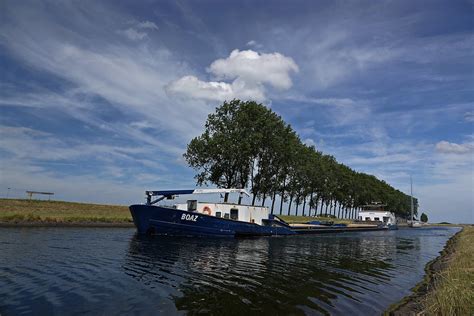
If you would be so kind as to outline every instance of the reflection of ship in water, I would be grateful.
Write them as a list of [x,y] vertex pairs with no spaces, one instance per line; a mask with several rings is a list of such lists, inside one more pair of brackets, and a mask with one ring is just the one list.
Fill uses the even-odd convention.
[[373,307],[367,307],[367,312],[383,303],[380,297],[376,299],[373,294],[381,284],[387,284],[395,276],[394,267],[390,258],[397,250],[394,244],[386,241],[382,232],[377,235],[374,231],[362,239],[359,234],[341,237],[329,236],[310,236],[298,238],[283,238],[231,239],[202,238],[150,237],[137,235],[132,238],[123,268],[126,274],[134,278],[141,283],[159,292],[163,296],[173,300],[177,309],[181,311],[223,314],[239,314],[251,311],[282,314],[307,312],[326,313],[341,313],[352,304],[370,303]]

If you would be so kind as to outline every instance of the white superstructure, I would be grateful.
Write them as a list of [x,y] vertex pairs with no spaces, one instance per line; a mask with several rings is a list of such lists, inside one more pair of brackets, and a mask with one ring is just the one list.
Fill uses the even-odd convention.
[[253,223],[262,225],[262,219],[269,219],[269,210],[267,207],[243,205],[228,203],[202,202],[195,200],[188,200],[187,203],[183,203],[175,204],[174,207],[180,210],[192,211],[217,217]]

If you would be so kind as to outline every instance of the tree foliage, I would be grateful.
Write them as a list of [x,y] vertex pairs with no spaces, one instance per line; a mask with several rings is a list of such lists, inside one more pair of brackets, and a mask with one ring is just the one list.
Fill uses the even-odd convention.
[[[198,185],[213,184],[220,188],[248,188],[253,195],[252,205],[261,200],[262,206],[270,198],[272,213],[277,207],[282,214],[284,201],[288,204],[288,214],[291,207],[295,207],[296,213],[317,214],[319,205],[319,214],[323,214],[341,217],[354,217],[355,211],[362,206],[376,201],[387,205],[387,209],[405,217],[410,213],[410,197],[374,176],[358,172],[336,161],[334,157],[317,151],[314,147],[303,144],[293,129],[277,114],[261,104],[251,101],[232,100],[224,103],[208,116],[203,133],[189,143],[184,157],[190,166],[197,171],[196,178]],[[274,204],[277,198],[281,201],[279,206]],[[416,215],[418,201],[414,199]]]
[[422,213],[420,217],[420,220],[424,223],[428,222],[428,216],[424,213]]

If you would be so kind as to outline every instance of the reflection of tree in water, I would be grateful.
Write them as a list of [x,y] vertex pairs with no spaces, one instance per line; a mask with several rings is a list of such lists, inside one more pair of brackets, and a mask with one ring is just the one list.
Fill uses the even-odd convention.
[[230,239],[202,238],[178,238],[160,237],[152,239],[136,236],[131,241],[124,269],[127,274],[173,299],[178,310],[186,311],[190,313],[235,314],[264,312],[268,313],[301,314],[308,312],[328,313],[343,312],[346,305],[338,303],[361,302],[374,292],[373,285],[387,282],[389,275],[385,272],[393,268],[387,259],[393,245],[379,237],[372,241],[362,238],[350,238],[307,236],[282,238]]

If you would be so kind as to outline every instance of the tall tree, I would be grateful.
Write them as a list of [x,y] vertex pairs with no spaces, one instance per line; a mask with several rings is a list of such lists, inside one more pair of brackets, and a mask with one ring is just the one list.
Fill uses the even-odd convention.
[[[272,199],[271,208],[272,212],[278,195],[282,214],[284,201],[288,203],[288,215],[294,202],[297,212],[302,204],[304,214],[307,202],[309,205],[309,215],[314,207],[314,214],[318,214],[318,205],[320,205],[319,214],[326,213],[336,216],[355,217],[362,206],[374,202],[384,203],[387,209],[394,212],[398,215],[408,217],[410,213],[410,197],[374,176],[354,171],[348,167],[339,163],[331,155],[324,155],[312,147],[304,145],[291,127],[283,121],[281,117],[261,104],[251,101],[232,100],[224,103],[208,116],[203,134],[191,140],[184,156],[189,165],[197,171],[196,178],[198,185],[213,184],[219,187],[249,188],[253,195],[252,205],[259,199],[264,206],[267,199]],[[414,197],[414,211],[416,216],[419,202]]]

